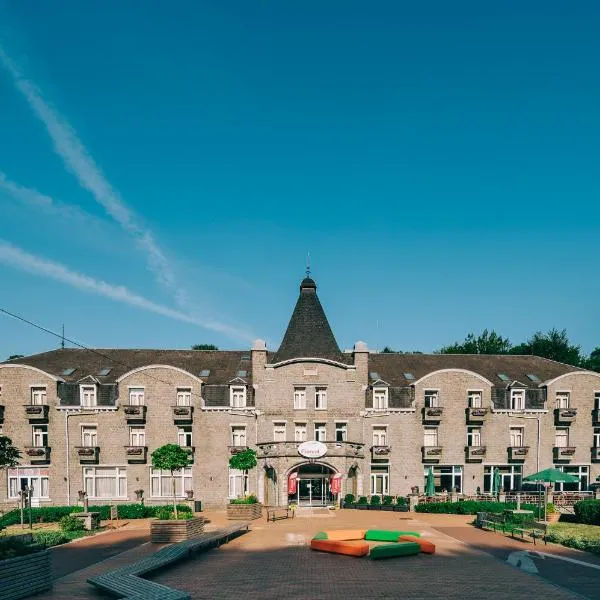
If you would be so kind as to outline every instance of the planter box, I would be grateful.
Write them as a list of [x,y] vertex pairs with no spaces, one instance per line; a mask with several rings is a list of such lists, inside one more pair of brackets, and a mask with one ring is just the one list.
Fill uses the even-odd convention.
[[2,600],[17,600],[52,588],[52,582],[50,554],[49,549],[37,553],[15,558],[0,561],[0,589]]
[[166,543],[179,542],[198,537],[204,532],[204,519],[201,517],[193,517],[195,518],[184,520],[163,520],[155,519],[151,521],[151,542],[156,543]]
[[409,505],[407,504],[408,505],[404,505],[400,506],[396,505],[394,507],[394,511],[397,512],[409,512]]
[[359,510],[367,510],[369,509],[369,505],[367,504],[355,504],[354,508],[358,509]]
[[382,504],[380,508],[380,510],[385,511],[392,511],[394,510],[394,506],[390,504],[388,505],[384,505]]
[[262,515],[262,506],[259,502],[255,504],[227,504],[227,518],[230,520],[254,520],[259,519]]

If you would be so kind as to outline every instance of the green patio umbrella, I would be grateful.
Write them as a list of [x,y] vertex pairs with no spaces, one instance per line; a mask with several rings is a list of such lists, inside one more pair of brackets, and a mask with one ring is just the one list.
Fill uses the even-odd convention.
[[500,471],[498,467],[496,467],[493,472],[492,485],[492,494],[499,494],[501,485],[501,476]]
[[430,466],[427,474],[425,494],[428,497],[433,497],[435,494],[435,487],[434,476],[432,468]]
[[[523,478],[523,483],[575,483],[579,482],[579,478],[554,468],[549,468]],[[546,496],[547,488],[545,485],[544,492],[544,521],[546,521]]]

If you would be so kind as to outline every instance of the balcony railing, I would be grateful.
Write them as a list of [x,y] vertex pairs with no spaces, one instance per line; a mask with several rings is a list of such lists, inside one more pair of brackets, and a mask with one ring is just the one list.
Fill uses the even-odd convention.
[[125,446],[125,452],[128,463],[147,463],[147,446]]
[[557,424],[570,424],[574,422],[576,418],[577,414],[577,409],[572,408],[565,409],[558,408],[554,410],[555,422]]
[[573,456],[574,456],[576,451],[576,447],[569,447],[571,446],[563,447],[556,447],[556,445],[553,449],[554,460],[559,461],[568,461],[572,460]]
[[592,410],[592,419],[593,425],[600,425],[600,408]]
[[[286,456],[299,457],[298,446],[303,442],[278,442],[272,441],[257,444],[259,458],[272,457],[281,457]],[[363,448],[365,444],[345,441],[329,441],[324,443],[328,449],[325,456],[336,457],[364,458]]]
[[600,446],[596,446],[591,448],[591,460],[594,462],[600,462]]
[[529,450],[529,446],[509,446],[508,449],[508,457],[510,461],[524,461],[528,454]]
[[486,455],[486,446],[468,446],[465,448],[466,456],[466,460],[470,462],[482,462]]
[[31,463],[38,462],[49,462],[50,458],[50,454],[51,448],[47,446],[31,446],[29,447],[25,447],[25,453],[30,459]]
[[235,455],[245,451],[249,448],[248,447],[244,445],[232,445],[228,447],[230,455]]
[[173,419],[175,423],[191,423],[193,420],[193,412],[194,408],[191,406],[173,406],[172,409]]
[[127,422],[142,422],[146,420],[146,413],[147,407],[144,405],[125,405],[124,410],[125,418]]
[[391,450],[391,446],[387,445],[375,445],[371,447],[371,449],[373,456],[387,456],[390,454]]
[[472,407],[468,407],[466,410],[466,418],[468,423],[483,423],[486,419],[488,411],[488,408]]
[[37,421],[48,420],[49,406],[47,405],[34,405],[30,404],[24,406],[25,412],[26,417],[31,421],[32,420]]
[[75,448],[75,449],[81,463],[93,463],[98,462],[99,454],[100,450],[99,446],[79,446]]
[[442,459],[443,451],[443,446],[422,446],[422,462],[438,462]]
[[423,423],[438,423],[441,421],[443,414],[443,407],[424,407],[422,413],[423,411]]

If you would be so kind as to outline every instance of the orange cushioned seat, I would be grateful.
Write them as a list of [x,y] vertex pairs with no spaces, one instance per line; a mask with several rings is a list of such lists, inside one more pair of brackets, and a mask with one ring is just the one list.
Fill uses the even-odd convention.
[[366,542],[360,541],[317,540],[313,539],[310,544],[311,549],[319,551],[339,554],[359,557],[366,556],[369,552],[369,546]]
[[436,547],[433,543],[420,537],[406,535],[399,537],[399,541],[404,541],[417,543],[420,547],[420,553],[426,553],[431,554],[435,553]]
[[359,540],[363,540],[365,536],[366,530],[335,530],[331,531],[325,531],[328,540],[339,541]]

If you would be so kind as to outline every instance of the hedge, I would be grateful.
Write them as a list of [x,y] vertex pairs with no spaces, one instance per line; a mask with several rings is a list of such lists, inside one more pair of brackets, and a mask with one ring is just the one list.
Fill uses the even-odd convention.
[[578,522],[580,523],[592,525],[600,525],[600,500],[586,500],[575,503],[574,507],[574,511]]
[[600,539],[588,538],[582,536],[570,535],[550,528],[550,530],[546,536],[547,541],[558,543],[567,547],[573,548],[584,551],[600,554]]
[[[419,504],[415,507],[416,512],[428,513],[449,514],[475,515],[479,512],[497,513],[501,513],[505,510],[516,509],[516,503],[507,503],[465,500],[460,502],[444,502]],[[538,506],[530,504],[522,504],[520,509],[533,511],[537,515]]]
[[59,545],[69,541],[69,539],[62,531],[50,530],[41,530],[33,533],[33,538],[35,542],[43,546],[48,547]]

